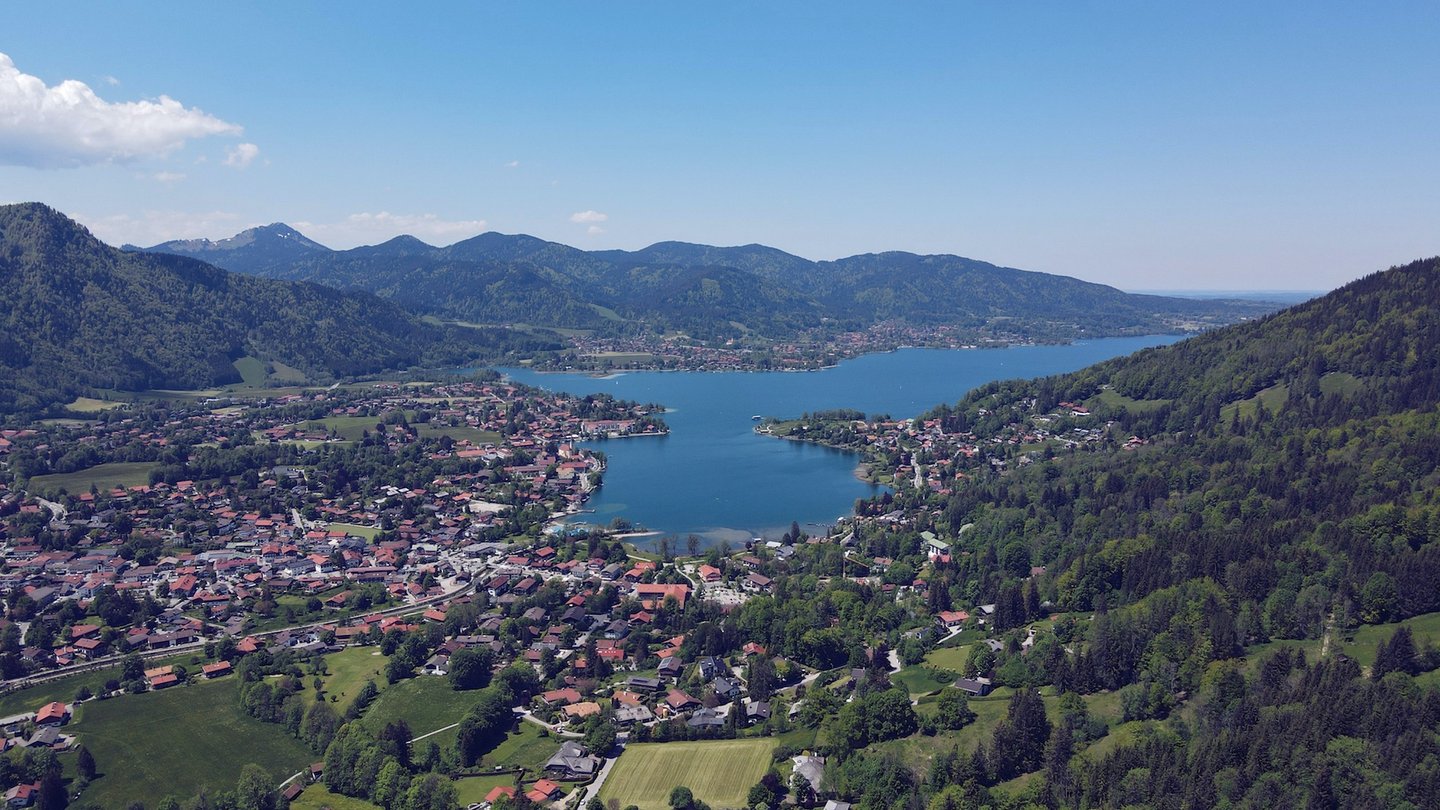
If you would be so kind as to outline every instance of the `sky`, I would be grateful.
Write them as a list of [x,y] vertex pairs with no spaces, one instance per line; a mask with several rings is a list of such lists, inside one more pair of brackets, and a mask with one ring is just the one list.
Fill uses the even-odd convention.
[[845,3],[432,3],[417,9],[399,3],[26,3],[0,37],[0,202],[42,201],[70,214],[112,245],[227,235],[278,220],[335,249],[377,243],[404,232],[443,246],[487,230],[529,234],[587,249],[639,248],[660,240],[771,245],[815,260],[888,250],[949,253],[1135,289],[1321,290],[1440,250],[1440,2],[1414,3]]

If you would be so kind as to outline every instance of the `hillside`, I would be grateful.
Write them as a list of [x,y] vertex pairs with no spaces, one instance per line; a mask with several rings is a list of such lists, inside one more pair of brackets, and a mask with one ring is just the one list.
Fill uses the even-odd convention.
[[[788,435],[860,450],[899,484],[895,494],[857,505],[856,560],[917,559],[901,580],[926,563],[919,531],[933,531],[950,549],[925,580],[931,613],[987,605],[987,631],[1005,639],[994,654],[948,659],[1011,688],[1038,686],[1116,701],[1123,723],[1098,742],[1079,725],[1046,726],[1027,740],[1013,714],[988,737],[949,747],[932,744],[919,769],[927,788],[965,807],[989,785],[1048,806],[1433,807],[1440,790],[1435,731],[1440,725],[1439,655],[1432,643],[1378,627],[1440,611],[1440,258],[1382,271],[1272,316],[1051,378],[991,383],[912,422],[858,421],[850,414],[803,418]],[[879,806],[891,799],[870,772],[903,748],[881,748],[847,760],[836,783],[847,799]],[[1022,648],[1027,630],[1041,632],[1033,651]]]
[[[1430,259],[1372,275],[1329,294],[1252,323],[1237,325],[1065,375],[1033,381],[992,383],[928,415],[946,433],[978,436],[981,454],[963,463],[974,479],[945,499],[945,522],[953,529],[974,522],[972,542],[978,551],[1018,543],[1037,564],[1047,565],[1056,604],[1084,611],[1101,600],[1122,604],[1199,577],[1222,583],[1237,609],[1252,615],[1240,633],[1251,636],[1321,633],[1328,611],[1369,620],[1404,617],[1440,609],[1440,506],[1434,498],[1440,480],[1440,260]],[[1021,445],[986,449],[983,437],[1026,431],[1059,437],[1068,425],[1087,428],[1109,424],[1106,441],[1085,452],[1043,452]],[[1272,601],[1276,590],[1311,601],[1297,618],[1293,602]],[[1065,403],[1082,403],[1089,416],[1072,415]],[[1146,443],[1119,447],[1131,435]]]
[[102,244],[80,225],[39,203],[0,207],[0,283],[7,292],[0,304],[0,367],[7,384],[0,389],[0,411],[36,411],[96,390],[194,389],[241,381],[234,361],[249,356],[288,365],[319,381],[418,365],[457,363],[495,352],[512,339],[496,331],[448,329],[429,325],[373,295],[343,292],[313,284],[281,282],[234,274],[195,260],[160,254],[123,252]]
[[524,235],[484,234],[440,249],[407,236],[379,245],[339,251],[300,249],[297,238],[247,232],[230,240],[164,243],[149,250],[200,257],[239,272],[367,290],[418,311],[456,320],[592,329],[614,333],[642,327],[679,330],[703,340],[791,338],[815,330],[862,329],[883,322],[959,328],[977,336],[1003,334],[1018,339],[1065,340],[1089,336],[1192,331],[1261,315],[1276,308],[1266,303],[1184,299],[1132,294],[1067,277],[1019,270],[955,256],[886,252],[817,263],[764,245],[721,247],[665,241],[637,251],[586,251]]

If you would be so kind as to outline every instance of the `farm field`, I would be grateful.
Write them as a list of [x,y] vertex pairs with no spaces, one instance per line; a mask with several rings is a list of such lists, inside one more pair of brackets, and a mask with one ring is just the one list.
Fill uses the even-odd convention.
[[635,744],[628,747],[616,763],[601,790],[599,798],[604,802],[614,798],[622,806],[634,804],[642,810],[666,810],[672,788],[683,784],[691,789],[695,797],[715,807],[743,807],[749,790],[768,770],[777,741],[772,738]]
[[135,800],[149,803],[166,794],[187,798],[204,786],[213,790],[233,788],[243,766],[252,761],[268,771],[279,782],[318,757],[280,725],[263,723],[242,713],[236,695],[237,681],[234,677],[162,691],[87,703],[80,707],[77,719],[65,728],[93,753],[101,774],[83,794],[82,801],[102,807],[124,807]]
[[28,488],[39,492],[54,493],[62,489],[71,494],[87,493],[92,485],[101,490],[107,490],[117,486],[142,486],[150,483],[149,473],[159,466],[159,462],[114,462],[96,466],[70,473],[60,473],[32,477],[28,483]]

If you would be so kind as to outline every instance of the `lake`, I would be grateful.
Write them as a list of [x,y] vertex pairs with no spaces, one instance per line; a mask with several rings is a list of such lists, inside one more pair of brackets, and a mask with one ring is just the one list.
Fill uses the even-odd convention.
[[626,372],[604,377],[576,373],[542,373],[516,367],[501,370],[517,382],[579,395],[598,393],[666,406],[670,436],[619,439],[595,443],[609,458],[603,486],[586,506],[595,512],[579,516],[588,522],[606,524],[619,515],[640,526],[682,538],[693,532],[712,544],[727,540],[734,547],[755,536],[777,538],[795,521],[813,530],[852,513],[854,501],[881,491],[853,475],[859,459],[851,453],[754,434],[753,415],[791,417],[806,412],[843,407],[900,417],[915,416],[942,402],[955,402],[971,389],[992,380],[1035,377],[1075,370],[1106,359],[1178,340],[1174,335],[1090,340],[1061,346],[1033,346],[977,350],[907,349],[855,358],[828,369],[806,372]]

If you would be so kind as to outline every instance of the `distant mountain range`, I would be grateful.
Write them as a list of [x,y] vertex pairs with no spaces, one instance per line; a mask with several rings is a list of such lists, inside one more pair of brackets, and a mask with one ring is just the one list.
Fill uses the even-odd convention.
[[229,239],[170,241],[145,250],[201,259],[236,272],[373,292],[415,311],[465,322],[519,324],[617,331],[639,328],[677,329],[700,339],[788,338],[810,329],[862,328],[889,320],[924,327],[942,325],[1043,340],[1141,333],[1192,331],[1261,315],[1279,306],[1252,300],[1215,300],[1128,294],[1114,288],[1062,276],[1012,269],[958,256],[890,252],[860,255],[833,261],[813,261],[762,245],[723,247],[665,241],[637,251],[588,251],[531,237],[490,232],[441,248],[404,235],[378,245],[334,252],[281,223],[249,229]]
[[[0,347],[0,412],[35,411],[99,390],[194,389],[242,381],[236,361],[250,356],[263,363],[280,363],[318,380],[491,357],[514,345],[510,332],[435,326],[372,294],[231,273],[200,261],[173,255],[123,252],[99,242],[84,227],[45,205],[30,203],[0,207]],[[238,239],[209,245],[213,251],[246,251],[255,244]]]

